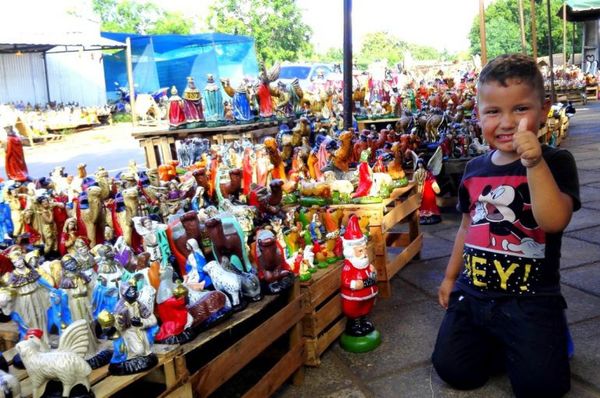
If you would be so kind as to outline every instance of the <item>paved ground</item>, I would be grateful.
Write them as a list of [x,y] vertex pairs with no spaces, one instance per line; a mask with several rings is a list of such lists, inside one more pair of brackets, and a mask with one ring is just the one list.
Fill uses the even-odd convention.
[[[89,130],[65,135],[63,141],[49,142],[32,147],[24,146],[24,152],[30,176],[36,178],[47,175],[52,167],[63,165],[68,174],[76,174],[78,163],[86,163],[88,173],[93,173],[101,166],[105,167],[113,176],[117,172],[126,168],[129,160],[133,159],[141,166],[145,166],[145,160],[144,153],[135,139],[131,135],[132,129],[131,124],[123,123],[110,126],[103,126]],[[4,163],[4,150],[0,148],[0,176],[6,178]]]
[[[286,385],[276,394],[280,398],[311,397],[390,397],[485,397],[496,398],[513,396],[506,376],[496,377],[481,389],[465,392],[450,389],[437,375],[431,366],[430,357],[443,312],[437,303],[436,292],[443,275],[460,215],[446,212],[440,225],[422,227],[425,237],[421,260],[412,262],[392,279],[393,295],[391,299],[379,300],[371,316],[383,337],[382,345],[371,353],[353,354],[343,351],[336,342],[323,354],[321,368],[307,368],[304,383],[299,387]],[[577,161],[581,188],[582,209],[575,214],[563,238],[562,259],[562,290],[569,306],[567,314],[575,345],[575,355],[571,361],[572,389],[568,397],[600,397],[600,103],[596,102],[579,109],[571,122],[570,135],[561,145],[573,153]]]

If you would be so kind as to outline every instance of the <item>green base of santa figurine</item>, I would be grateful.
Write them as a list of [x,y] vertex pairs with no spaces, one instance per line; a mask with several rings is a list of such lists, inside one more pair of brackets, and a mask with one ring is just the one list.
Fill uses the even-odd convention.
[[340,336],[340,346],[346,351],[356,353],[362,353],[371,351],[377,348],[381,343],[381,335],[379,331],[373,330],[372,332],[364,336],[354,336],[344,333]]

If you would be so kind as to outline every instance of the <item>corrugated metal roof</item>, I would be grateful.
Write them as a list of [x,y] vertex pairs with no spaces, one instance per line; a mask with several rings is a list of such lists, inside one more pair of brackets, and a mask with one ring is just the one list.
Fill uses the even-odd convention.
[[77,32],[67,32],[63,33],[51,32],[31,32],[23,34],[22,32],[15,33],[11,32],[3,32],[0,36],[0,53],[33,52],[41,52],[48,51],[56,47],[64,47],[66,51],[78,51],[82,49],[83,51],[117,48],[124,48],[125,44],[118,41],[99,36],[94,36]]

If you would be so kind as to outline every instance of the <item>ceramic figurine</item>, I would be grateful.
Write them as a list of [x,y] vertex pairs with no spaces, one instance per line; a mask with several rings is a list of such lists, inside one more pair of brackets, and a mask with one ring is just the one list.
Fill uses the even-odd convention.
[[166,230],[167,226],[151,219],[148,217],[133,217],[132,219],[136,232],[143,237],[143,247],[145,251],[151,253],[151,261],[159,260],[159,262],[162,258],[161,250],[159,246],[158,236],[159,232]]
[[82,272],[78,265],[76,260],[70,255],[66,255],[61,258],[62,271],[62,277],[60,281],[59,288],[66,293],[68,300],[68,306],[71,318],[74,321],[82,319],[89,323],[93,322],[91,304],[89,298],[90,294],[87,290],[91,290],[89,286],[91,281],[90,277]]
[[441,222],[441,213],[436,201],[436,196],[440,191],[435,177],[440,173],[442,166],[442,152],[440,147],[439,147],[426,165],[423,159],[416,156],[415,152],[411,152],[413,156],[413,161],[416,169],[413,175],[413,181],[418,184],[418,192],[422,195],[421,204],[419,211],[419,223],[427,225]]
[[340,146],[334,153],[331,158],[331,164],[336,168],[334,169],[337,173],[336,178],[342,180],[343,176],[341,173],[349,171],[349,164],[351,159],[352,151],[352,139],[354,135],[352,131],[344,131],[339,137]]
[[204,265],[207,263],[204,255],[200,249],[197,240],[192,238],[187,241],[186,247],[190,252],[187,258],[186,267],[186,275],[188,275],[188,279],[192,279],[198,281],[195,283],[201,284],[199,290],[209,289],[212,288],[212,282],[209,275],[204,272]]
[[73,244],[75,253],[73,255],[74,259],[76,260],[81,271],[94,283],[96,278],[96,266],[97,266],[95,257],[91,253],[88,245],[83,238],[77,238]]
[[227,270],[229,264],[229,260],[227,257],[223,256],[220,263],[216,261],[211,261],[206,264],[204,268],[205,272],[207,272],[213,282],[215,289],[224,293],[227,297],[227,306],[231,307],[234,311],[239,311],[245,307],[245,302],[241,301],[242,287],[242,283],[241,276],[237,273]]
[[80,195],[80,199],[78,202],[78,212],[77,217],[79,222],[81,219],[80,230],[87,237],[91,247],[93,247],[102,241],[103,231],[105,220],[105,215],[104,208],[101,197],[102,193],[102,189],[97,186],[90,186],[85,192]]
[[241,227],[235,217],[226,214],[222,214],[218,217],[209,218],[205,223],[206,232],[210,240],[215,258],[221,261],[224,256],[228,256],[231,262],[239,272],[249,272],[252,268],[246,248],[244,235]]
[[23,321],[28,327],[42,330],[46,335],[43,339],[47,339],[47,311],[50,306],[49,293],[55,290],[48,282],[41,278],[38,272],[28,267],[25,261],[25,256],[23,250],[20,246],[14,246],[9,249],[8,256],[14,268],[12,272],[7,273],[2,276],[2,281],[5,286],[14,290],[16,293],[14,310],[19,314]]
[[285,260],[283,248],[277,241],[273,233],[269,230],[264,229],[257,232],[254,256],[258,272],[258,276],[261,281],[263,291],[268,294],[278,294],[292,286],[294,278],[289,266]]
[[204,116],[202,106],[202,98],[199,91],[196,87],[195,82],[193,77],[187,77],[187,85],[183,93],[183,111],[186,118],[186,123],[188,123],[188,128],[190,123],[196,123],[204,120]]
[[259,77],[260,83],[256,92],[259,104],[259,115],[263,118],[269,118],[273,116],[274,112],[272,95],[272,91],[270,87],[270,83],[277,80],[279,76],[280,65],[277,62],[267,73],[267,71],[263,63],[261,63]]
[[365,352],[375,349],[381,342],[381,336],[367,317],[371,311],[378,293],[376,268],[369,261],[367,249],[367,239],[361,232],[356,215],[350,215],[343,238],[343,249],[344,259],[341,277],[341,286],[340,290],[342,301],[342,312],[347,318],[346,328],[340,340],[341,345],[345,350],[353,352]]
[[36,198],[37,206],[37,212],[41,226],[40,230],[44,244],[44,253],[48,254],[52,252],[55,253],[58,248],[58,241],[57,226],[54,219],[54,215],[49,197],[43,195]]
[[172,267],[168,266],[160,269],[160,283],[156,295],[156,314],[160,321],[160,327],[155,337],[155,342],[161,344],[182,344],[189,341],[195,337],[197,333],[192,329],[193,319],[186,306],[186,301],[188,297],[188,290],[181,283],[173,284],[173,271]]
[[394,187],[402,187],[408,185],[408,179],[405,172],[403,165],[406,148],[403,152],[403,146],[400,142],[396,142],[392,144],[391,151],[394,157],[392,161],[387,165],[388,173],[394,182]]
[[356,190],[352,196],[352,198],[360,198],[365,197],[370,195],[372,184],[373,186],[372,170],[368,163],[369,158],[371,153],[370,149],[362,151],[360,158],[360,163],[358,169],[359,180],[359,184]]
[[271,175],[271,179],[280,179],[285,182],[287,179],[284,166],[285,166],[283,160],[279,151],[278,145],[276,139],[272,137],[267,137],[264,141],[264,146],[266,150],[270,161],[272,166]]
[[221,172],[218,173],[216,184],[216,192],[220,202],[224,199],[228,199],[235,202],[239,202],[240,196],[242,192],[242,169],[237,168],[229,170],[229,182],[221,182],[220,175],[221,177]]
[[205,111],[206,121],[214,121],[223,120],[224,116],[224,111],[223,100],[220,88],[215,82],[213,74],[207,74],[207,83],[204,89],[204,100],[206,107]]
[[97,249],[98,255],[98,270],[96,282],[92,294],[92,306],[94,310],[93,314],[96,318],[102,310],[106,309],[111,312],[115,307],[119,298],[119,287],[123,274],[123,270],[120,264],[114,258],[114,252],[112,246],[104,245]]
[[113,323],[121,337],[114,341],[114,353],[109,366],[109,373],[116,375],[124,375],[142,372],[155,366],[159,362],[156,356],[151,350],[151,345],[146,332],[151,327],[156,325],[157,321],[151,310],[138,300],[138,292],[135,281],[131,279],[128,283],[122,283],[120,287],[120,299],[115,308],[113,322],[104,314],[98,319],[102,326],[107,326]]
[[169,129],[176,129],[185,126],[186,118],[184,112],[184,106],[183,99],[178,95],[178,91],[176,87],[172,86],[170,93],[168,111]]
[[243,79],[238,87],[234,89],[231,85],[229,79],[220,79],[224,90],[232,99],[232,104],[234,120],[244,122],[249,121],[253,119],[250,103],[248,84],[248,79]]
[[321,215],[326,232],[325,237],[325,245],[327,252],[327,263],[333,263],[342,259],[343,252],[342,241],[340,235],[340,224],[343,211],[341,208],[335,209],[327,208]]
[[133,246],[134,242],[133,241],[134,231],[132,218],[138,216],[139,202],[139,191],[137,187],[131,187],[123,190],[116,195],[122,199],[122,205],[115,208],[115,220],[118,224],[120,231],[120,235],[124,236],[125,243],[129,246]]
[[77,229],[77,221],[75,217],[70,217],[64,222],[63,229],[60,235],[58,247],[60,255],[71,254],[75,254],[75,249],[74,245],[77,238],[78,238]]
[[62,334],[59,341],[58,350],[49,350],[42,340],[42,331],[38,329],[30,329],[25,340],[17,343],[16,348],[27,370],[32,387],[34,398],[41,398],[44,392],[49,393],[47,385],[49,380],[58,380],[62,385],[61,393],[63,397],[69,397],[72,389],[80,383],[90,393],[85,397],[93,397],[90,388],[89,376],[93,370],[83,357],[88,352],[89,339],[88,326],[84,320],[79,320],[68,326]]
[[12,124],[6,124],[4,127],[6,134],[5,165],[5,169],[8,179],[16,181],[23,182],[28,180],[28,169],[25,160],[22,141],[13,128]]

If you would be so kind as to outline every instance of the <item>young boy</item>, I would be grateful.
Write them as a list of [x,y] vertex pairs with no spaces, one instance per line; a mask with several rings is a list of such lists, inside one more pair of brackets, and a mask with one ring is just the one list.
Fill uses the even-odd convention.
[[538,129],[545,123],[550,104],[545,98],[543,79],[533,59],[522,54],[501,55],[490,62],[481,71],[478,84],[478,107],[483,135],[493,150],[472,160],[467,164],[459,190],[458,208],[463,215],[446,272],[438,293],[439,303],[447,310],[440,328],[432,358],[433,364],[440,377],[454,388],[473,389],[482,386],[496,369],[506,368],[516,397],[560,397],[570,390],[570,373],[567,352],[567,328],[564,312],[566,305],[560,291],[559,263],[562,232],[569,222],[573,212],[580,208],[578,177],[574,160],[569,152],[540,145],[537,136]]

